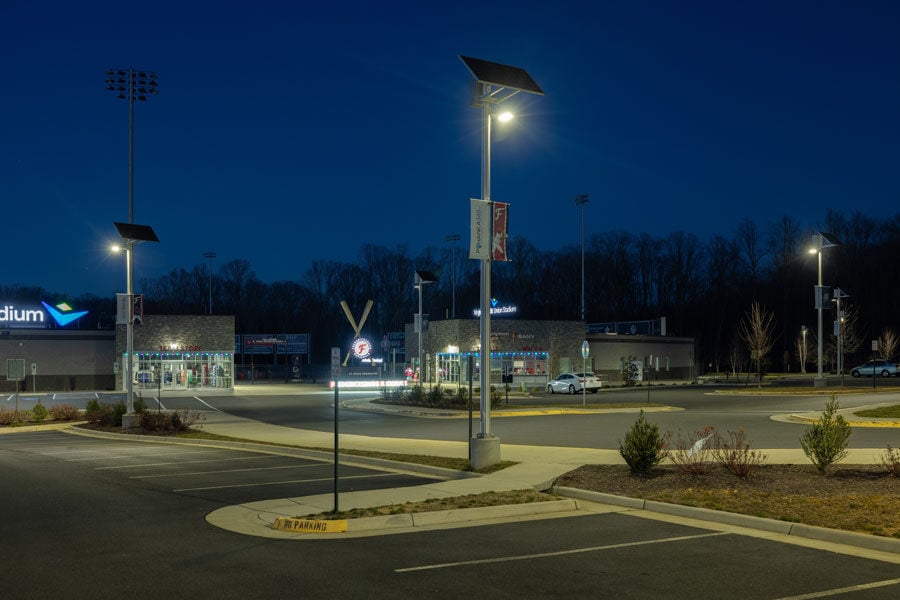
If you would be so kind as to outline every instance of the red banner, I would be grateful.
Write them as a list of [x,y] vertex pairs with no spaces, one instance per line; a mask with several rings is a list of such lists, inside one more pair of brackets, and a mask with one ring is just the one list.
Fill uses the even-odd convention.
[[501,202],[493,202],[493,215],[492,219],[493,231],[491,249],[492,260],[497,261],[507,261],[508,216],[509,204]]

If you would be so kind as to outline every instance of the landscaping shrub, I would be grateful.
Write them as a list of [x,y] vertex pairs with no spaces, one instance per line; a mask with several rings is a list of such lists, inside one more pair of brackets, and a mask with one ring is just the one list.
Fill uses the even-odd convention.
[[54,405],[49,408],[49,414],[51,419],[57,421],[69,421],[76,420],[79,416],[79,411],[76,406],[69,404],[63,404],[59,405]]
[[633,474],[643,475],[667,457],[666,446],[666,438],[660,434],[658,425],[647,423],[645,413],[641,410],[638,418],[626,434],[624,442],[619,441],[619,452]]
[[126,409],[125,403],[121,401],[114,403],[101,403],[95,400],[90,400],[86,406],[85,417],[87,421],[93,424],[110,427],[120,427],[122,424],[122,417],[125,413]]
[[719,464],[740,478],[745,479],[750,477],[754,470],[765,462],[767,455],[757,450],[750,450],[750,441],[742,427],[735,431],[728,431],[728,440],[724,440],[717,432],[712,448],[713,456]]
[[31,412],[31,420],[38,423],[42,422],[48,418],[49,413],[46,407],[45,408],[39,400],[34,407]]
[[888,444],[886,450],[879,455],[879,459],[887,474],[892,477],[900,477],[900,451]]
[[851,428],[844,418],[838,414],[839,404],[832,393],[831,399],[827,401],[821,419],[808,428],[800,439],[801,447],[820,473],[824,474],[830,465],[843,459],[847,454],[848,439],[851,433]]
[[205,418],[202,414],[196,411],[183,410],[167,411],[152,411],[146,410],[138,414],[138,426],[146,431],[159,432],[180,432],[188,430],[192,426]]
[[708,426],[687,436],[682,436],[679,431],[674,446],[669,452],[669,457],[680,472],[691,475],[700,475],[709,472],[713,465],[714,451],[716,441],[716,434],[712,426]]
[[8,409],[4,407],[0,407],[0,426],[9,426],[25,422],[27,419],[27,412]]
[[142,396],[140,395],[133,399],[133,407],[134,413],[138,414],[143,413],[146,409],[146,403]]

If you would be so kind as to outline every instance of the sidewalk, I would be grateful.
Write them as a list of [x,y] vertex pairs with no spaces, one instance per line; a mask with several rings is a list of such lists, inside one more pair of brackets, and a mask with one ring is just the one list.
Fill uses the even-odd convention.
[[[585,464],[624,464],[617,450],[501,444],[501,458],[520,463],[488,475],[454,474],[453,478],[405,488],[340,493],[339,509],[364,508],[495,491],[507,491],[527,489],[544,490],[551,488],[556,478]],[[334,506],[334,494],[276,499],[222,508],[207,516],[207,522],[227,530],[248,535],[286,539],[314,539],[331,535],[287,532],[274,529],[273,524],[278,517],[293,517],[331,511]],[[684,517],[827,541],[900,554],[900,541],[857,534],[687,507],[652,503],[654,512],[666,512]],[[422,521],[427,527],[437,521],[447,524],[484,518],[518,518],[551,510],[561,512],[581,510],[597,511],[648,510],[645,501],[576,490],[557,491],[580,500],[564,503],[541,503],[515,507],[491,507],[486,516],[477,514],[481,509],[449,511]],[[334,443],[333,434],[272,425],[221,413],[211,413],[202,428],[213,433],[247,439],[329,449]],[[468,443],[340,434],[340,448],[465,458],[468,454]],[[356,519],[350,531],[360,535],[394,533],[416,527],[416,519],[410,515]],[[809,459],[798,449],[764,449],[769,464],[805,464]],[[346,455],[341,456],[341,463],[385,467],[421,473],[430,469]],[[851,449],[845,461],[852,464],[873,464],[882,449]],[[365,401],[349,401],[346,409],[390,411],[391,407],[369,404]],[[330,460],[329,453],[306,451],[312,457]],[[819,413],[792,416],[812,422]]]

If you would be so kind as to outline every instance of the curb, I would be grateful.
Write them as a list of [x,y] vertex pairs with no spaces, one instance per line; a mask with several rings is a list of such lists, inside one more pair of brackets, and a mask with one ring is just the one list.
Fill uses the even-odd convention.
[[[456,509],[355,518],[346,520],[346,531],[320,532],[311,532],[299,534],[306,538],[330,537],[335,534],[358,534],[363,533],[375,535],[391,530],[436,527],[496,519],[503,519],[574,512],[582,509],[577,499],[566,499],[510,505],[506,505],[461,509]],[[276,531],[274,523],[287,517],[276,517],[267,527]],[[296,536],[297,532],[283,531]]]
[[900,555],[900,539],[896,539],[777,520],[708,509],[620,496],[565,487],[554,487],[552,491],[560,495],[592,502],[608,504],[641,510],[754,529],[763,531],[852,546]]

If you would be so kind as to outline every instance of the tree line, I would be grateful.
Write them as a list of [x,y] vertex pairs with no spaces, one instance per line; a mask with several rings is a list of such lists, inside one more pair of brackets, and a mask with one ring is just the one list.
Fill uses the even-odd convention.
[[[840,245],[823,250],[823,284],[843,289],[844,351],[848,368],[872,354],[868,342],[900,327],[900,213],[875,217],[859,212],[828,211],[820,226],[809,228],[787,214],[761,225],[750,219],[739,220],[730,233],[715,233],[704,241],[696,234],[677,231],[662,237],[616,230],[586,236],[584,248],[585,315],[587,323],[667,318],[667,334],[694,338],[700,371],[743,371],[749,367],[751,353],[742,339],[740,323],[755,302],[772,314],[772,343],[761,368],[777,371],[799,371],[802,351],[801,328],[806,327],[807,364],[815,364],[817,324],[813,287],[817,281],[817,257],[808,253],[814,231],[826,232]],[[402,331],[418,311],[418,295],[414,287],[414,270],[428,270],[438,275],[438,281],[423,287],[423,311],[432,321],[451,317],[454,304],[457,318],[472,318],[480,296],[479,261],[468,260],[466,246],[434,245],[414,255],[404,243],[391,247],[367,244],[361,247],[356,262],[317,259],[293,281],[261,282],[246,259],[235,259],[220,265],[210,277],[207,262],[174,269],[165,276],[140,279],[137,292],[144,294],[145,312],[157,314],[207,314],[212,282],[212,313],[235,315],[237,333],[311,333],[314,362],[327,361],[330,346],[347,346],[354,334],[339,305],[343,299],[358,316],[369,299],[375,302],[363,332],[376,343],[388,332]],[[492,265],[492,295],[503,303],[516,304],[518,319],[579,320],[581,312],[581,245],[575,227],[570,235],[579,242],[543,252],[521,236],[508,239],[508,262]],[[79,306],[94,307],[95,314],[115,312],[114,300],[87,295],[77,299]],[[832,310],[824,316],[825,364],[833,364]],[[7,286],[4,297],[12,298],[42,289]]]

